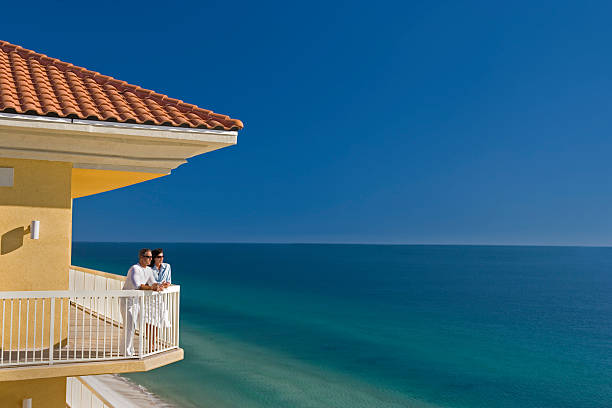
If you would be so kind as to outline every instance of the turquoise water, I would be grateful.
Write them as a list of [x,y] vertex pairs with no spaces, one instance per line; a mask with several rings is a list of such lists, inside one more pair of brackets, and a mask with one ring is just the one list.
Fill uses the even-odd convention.
[[[175,281],[181,285],[181,344],[185,351],[185,360],[147,373],[128,376],[153,392],[183,407],[466,407],[612,407],[612,248],[453,246],[299,245],[253,244],[147,244],[163,247]],[[142,244],[73,243],[73,264],[125,275]]]

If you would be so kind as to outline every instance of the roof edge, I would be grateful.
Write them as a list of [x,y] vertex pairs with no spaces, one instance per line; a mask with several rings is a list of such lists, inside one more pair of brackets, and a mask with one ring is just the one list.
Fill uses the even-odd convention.
[[[123,133],[128,134],[133,133],[129,131],[150,131],[155,133],[160,132],[171,134],[176,134],[179,139],[179,134],[192,135],[230,136],[235,139],[238,135],[238,131],[230,130],[223,130],[192,128],[175,127],[155,125],[136,124],[117,122],[109,122],[94,120],[74,119],[22,114],[6,113],[0,112],[0,127],[6,119],[25,123],[20,127],[28,127],[26,123],[31,123],[33,127],[57,128],[52,125],[60,125],[65,127],[71,125],[84,125],[92,127],[90,131],[96,131],[93,129],[100,128],[100,133],[105,133],[105,130],[115,130],[111,133]],[[41,122],[39,127],[34,125],[35,122]],[[15,125],[15,123],[6,123],[7,126]],[[143,135],[141,132],[137,135]]]

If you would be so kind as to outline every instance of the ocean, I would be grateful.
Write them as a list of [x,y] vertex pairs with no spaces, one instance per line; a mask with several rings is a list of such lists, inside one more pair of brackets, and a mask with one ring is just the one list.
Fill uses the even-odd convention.
[[129,243],[73,243],[72,264],[125,275],[141,247],[162,247],[173,272],[173,282],[181,285],[181,346],[186,351],[183,361],[145,373],[126,376],[177,407],[253,408],[276,407],[341,407],[351,408],[448,407],[465,408],[486,407],[591,408],[612,406],[612,248],[489,246],[380,245]]

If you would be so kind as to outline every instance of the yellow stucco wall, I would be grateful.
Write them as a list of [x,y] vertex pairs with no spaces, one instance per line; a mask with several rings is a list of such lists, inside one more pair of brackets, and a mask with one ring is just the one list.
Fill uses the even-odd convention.
[[[68,290],[68,271],[71,255],[71,226],[72,220],[71,175],[72,163],[0,158],[0,167],[14,167],[14,185],[10,187],[0,187],[0,270],[3,291]],[[13,332],[11,338],[8,324],[4,325],[5,342],[0,348],[9,349],[33,345],[34,335],[33,327],[29,330],[26,338],[26,319],[28,307],[33,314],[34,304],[23,301],[21,305],[17,302],[13,302]],[[32,220],[40,220],[40,239],[32,240],[28,231]],[[37,312],[39,322],[44,318],[47,331],[49,326],[48,302],[45,315],[42,314],[40,301]],[[38,347],[48,348],[48,335],[43,336],[38,332]],[[11,301],[6,301],[0,308],[6,307],[6,318],[10,320]],[[59,339],[59,320],[56,319],[55,329]],[[22,322],[20,333],[18,333],[18,321]]]
[[[3,290],[7,291],[24,290],[68,290],[68,271],[71,254],[71,225],[72,221],[71,176],[72,167],[71,163],[0,158],[0,167],[14,167],[14,187],[0,187],[0,273],[2,274]],[[32,220],[40,220],[40,239],[32,240],[27,232]]]
[[32,408],[66,408],[66,377],[56,377],[56,378],[19,381],[0,382],[0,403],[3,408],[22,408],[22,401],[26,398],[32,398]]

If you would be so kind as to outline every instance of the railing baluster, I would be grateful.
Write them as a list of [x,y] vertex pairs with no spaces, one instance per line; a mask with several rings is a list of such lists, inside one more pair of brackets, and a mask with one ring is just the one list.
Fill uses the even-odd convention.
[[91,296],[87,299],[89,299],[89,312],[90,316],[89,329],[89,337],[88,341],[89,355],[89,359],[91,359],[92,343],[92,338],[91,331],[92,329],[91,318],[93,318],[93,311],[92,304],[93,296]]
[[22,299],[19,299],[18,314],[18,321],[17,342],[17,353],[16,362],[19,363],[20,359],[20,353],[21,347],[20,349],[21,329],[21,307]]
[[28,363],[27,362],[28,345],[29,327],[29,301],[30,301],[29,297],[26,301],[26,326],[25,339],[26,337],[25,344],[25,358],[24,362]]
[[162,318],[164,322],[163,333],[163,349],[165,350],[169,348],[169,339],[170,327],[166,325],[166,319],[168,324],[170,322],[169,307],[169,303],[168,303],[170,295],[169,293],[164,293],[164,300],[163,305]]
[[99,305],[99,298],[96,298],[95,304],[96,306],[96,315],[95,313],[96,319],[96,348],[95,357],[98,358],[98,353],[99,347],[98,349],[99,339],[99,324],[100,320]]
[[143,295],[144,301],[143,320],[144,322],[142,326],[143,337],[143,341],[145,341],[145,353],[147,356],[150,352],[150,335],[151,337],[150,328],[146,320],[146,316],[149,310],[150,304],[150,296]]
[[161,321],[163,312],[161,308],[162,308],[163,293],[159,293],[157,296],[157,310],[155,318],[158,322],[157,329],[157,336],[156,340],[157,344],[155,348],[157,351],[161,351],[163,348],[163,342],[162,344],[164,330],[163,332],[163,322]]
[[112,358],[113,354],[112,355],[113,345],[114,323],[112,315],[113,306],[112,305],[112,295],[108,301],[110,302],[109,305],[111,310],[110,323],[111,321],[110,328],[110,335],[109,344],[110,348],[109,353],[109,357]]
[[61,297],[60,300],[60,321],[59,330],[60,328],[59,344],[58,349],[59,347],[58,360],[61,361],[62,348],[63,334],[63,297]]
[[169,313],[170,324],[171,324],[169,332],[169,342],[172,347],[174,344],[174,329],[175,325],[174,312],[174,304],[173,306],[174,298],[174,293],[170,293],[169,296],[169,309],[168,313]]
[[74,298],[74,318],[75,322],[74,329],[74,333],[73,354],[73,360],[76,360],[77,345],[78,327],[78,300],[77,302],[78,297],[76,295]]
[[168,348],[171,348],[173,344],[173,330],[174,324],[172,302],[173,297],[173,293],[168,293],[167,298],[167,309],[168,307],[167,313],[170,326],[167,329],[166,339]]
[[2,302],[2,356],[1,354],[0,359],[2,366],[4,363],[4,353],[5,349],[4,347],[5,327],[4,323],[5,321],[5,299],[3,299]]
[[50,297],[50,319],[49,350],[49,365],[53,364],[54,337],[55,321],[55,297]]
[[[117,345],[117,355],[120,356],[121,352],[122,352],[127,355],[125,347],[122,351],[121,348],[120,339],[121,339],[121,335],[118,336]],[[128,319],[124,319],[123,322],[123,328],[125,334],[126,326],[126,321],[124,321]],[[118,297],[119,305],[120,310],[121,308],[121,303],[120,305],[121,299],[121,297]],[[125,337],[124,342],[125,344],[127,340],[127,336],[123,336]],[[121,330],[119,327],[119,331]]]
[[163,351],[166,347],[167,342],[166,341],[166,333],[165,316],[166,304],[167,306],[166,299],[166,293],[162,293],[160,296],[161,300],[160,301],[160,308],[159,315],[158,319],[160,320],[160,335],[161,337],[159,341],[160,343],[160,350]]
[[12,363],[12,345],[13,327],[13,314],[14,312],[13,307],[14,299],[11,299],[11,310],[10,327],[9,346],[9,363]]
[[34,300],[34,321],[33,340],[33,344],[32,361],[34,362],[36,358],[36,345],[37,325],[37,304],[38,300],[36,297]]
[[71,343],[70,338],[71,317],[71,307],[72,309],[71,302],[71,297],[68,297],[67,308],[68,306],[67,327],[67,334],[66,355],[66,360],[69,360],[69,355]]
[[102,358],[106,357],[106,334],[107,324],[106,322],[107,318],[106,313],[107,315],[107,298],[108,297],[104,296],[104,325],[103,323],[104,330],[103,351]]
[[42,363],[43,359],[44,339],[44,332],[45,312],[45,297],[40,300],[42,301],[41,322],[41,351],[40,360]]
[[174,317],[174,305],[175,293],[172,293],[170,297],[169,305],[170,305],[169,315],[171,319],[170,337],[170,341],[173,346],[175,342],[175,334],[174,336],[175,331],[175,327],[176,325]]
[[107,298],[107,307],[109,311],[109,313],[108,317],[110,321],[110,328],[108,346],[109,344],[109,356],[112,357],[113,342],[114,328],[114,323],[115,321],[113,315],[113,297],[111,296]]
[[164,316],[165,316],[165,305],[166,293],[162,293],[158,296],[160,297],[159,304],[158,318],[160,322],[159,328],[160,336],[159,340],[158,338],[160,351],[163,351],[166,347],[166,343],[165,339],[166,331]]
[[81,341],[81,354],[80,358],[81,360],[84,358],[85,352],[84,354],[85,342],[85,306],[84,308],[85,302],[85,296],[83,296],[82,299],[82,320]]
[[143,336],[144,328],[144,296],[139,296],[138,303],[139,301],[139,308],[141,309],[140,318],[139,346],[139,358],[143,359],[144,340]]

